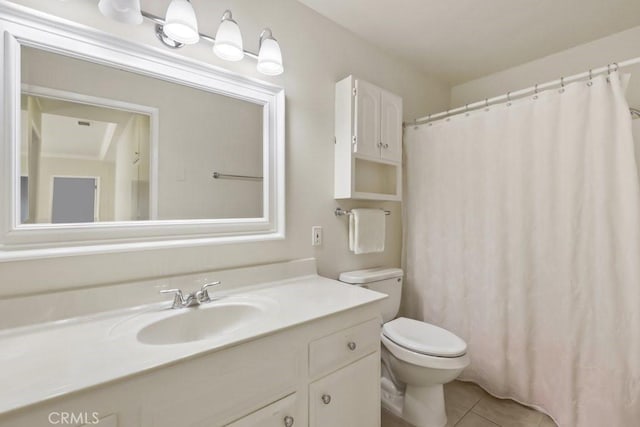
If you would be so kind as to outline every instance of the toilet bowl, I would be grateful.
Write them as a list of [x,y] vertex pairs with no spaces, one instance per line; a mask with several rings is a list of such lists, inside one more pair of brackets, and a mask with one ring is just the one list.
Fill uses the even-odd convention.
[[382,349],[382,402],[383,406],[417,427],[444,427],[447,422],[444,398],[443,385],[455,379],[470,362],[465,342],[450,331],[428,323],[402,317],[394,319],[399,309],[403,271],[399,269],[376,268],[342,273],[339,280],[346,283],[361,286],[389,295],[381,304],[381,314],[383,322],[381,333]]
[[466,343],[455,335],[446,330],[427,323],[401,317],[384,324],[381,339],[383,344],[382,351],[388,354],[386,358],[396,379],[406,385],[402,409],[400,416],[417,427],[441,427],[446,425],[447,421],[444,398],[443,384],[453,381],[469,363],[469,357],[466,353]]

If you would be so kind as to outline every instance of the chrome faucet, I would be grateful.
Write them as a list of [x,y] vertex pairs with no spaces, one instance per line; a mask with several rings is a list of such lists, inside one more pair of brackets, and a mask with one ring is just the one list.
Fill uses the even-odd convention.
[[174,294],[174,300],[171,308],[174,309],[192,307],[211,302],[219,298],[213,298],[209,295],[208,288],[213,286],[220,285],[220,280],[215,282],[207,283],[202,286],[200,290],[190,293],[185,296],[180,289],[175,289],[161,290],[160,293],[165,294]]

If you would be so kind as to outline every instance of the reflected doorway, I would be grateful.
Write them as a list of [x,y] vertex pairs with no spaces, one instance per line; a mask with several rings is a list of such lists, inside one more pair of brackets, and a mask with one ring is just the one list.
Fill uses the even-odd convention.
[[98,178],[94,177],[65,177],[53,176],[52,203],[52,223],[80,223],[95,222],[99,220],[97,216],[98,208]]

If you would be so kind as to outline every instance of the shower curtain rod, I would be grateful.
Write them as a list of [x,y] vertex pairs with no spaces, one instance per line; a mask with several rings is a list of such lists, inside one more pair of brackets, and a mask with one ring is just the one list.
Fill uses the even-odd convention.
[[491,98],[486,98],[482,101],[477,102],[453,109],[438,113],[429,115],[416,119],[412,122],[404,123],[405,126],[425,124],[443,118],[447,118],[456,115],[502,103],[505,101],[510,102],[517,98],[520,98],[530,94],[537,94],[538,92],[558,85],[562,87],[568,83],[588,78],[590,79],[599,74],[610,73],[619,69],[638,64],[640,64],[640,56],[623,62],[610,64],[606,66],[594,69],[567,77],[562,77],[559,79],[530,87]]

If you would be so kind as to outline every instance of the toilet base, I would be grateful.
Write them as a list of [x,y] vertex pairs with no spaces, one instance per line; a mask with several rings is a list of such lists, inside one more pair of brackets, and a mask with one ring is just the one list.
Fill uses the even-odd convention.
[[444,393],[442,384],[418,387],[413,385],[407,384],[403,403],[402,418],[417,427],[444,427],[447,422],[447,418],[445,410]]
[[402,413],[404,397],[403,391],[398,389],[389,379],[383,376],[381,379],[381,402],[382,408],[388,411],[394,415],[400,418],[402,417]]

